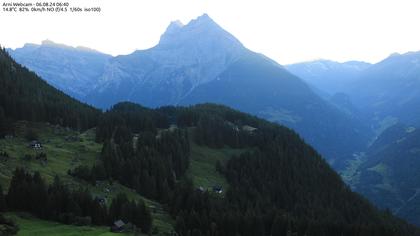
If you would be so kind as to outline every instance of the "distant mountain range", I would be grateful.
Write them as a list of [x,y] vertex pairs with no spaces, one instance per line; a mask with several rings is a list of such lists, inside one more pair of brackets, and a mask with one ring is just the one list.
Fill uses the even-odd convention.
[[283,66],[261,54],[253,52],[243,46],[236,38],[205,14],[185,25],[177,21],[172,22],[155,47],[115,57],[85,48],[76,48],[45,41],[41,45],[27,44],[23,47],[8,51],[17,61],[34,71],[50,84],[78,99],[100,108],[105,108],[122,101],[130,101],[151,107],[167,105],[189,105],[207,102],[220,103],[285,125],[296,130],[307,142],[315,147],[335,168],[354,189],[362,193],[381,207],[388,207],[398,214],[414,223],[419,224],[420,209],[416,205],[420,182],[416,174],[420,152],[416,151],[420,145],[418,137],[420,122],[420,71],[420,52],[393,55],[376,64],[354,61],[342,63],[326,60],[313,61]]
[[80,47],[75,48],[45,40],[41,45],[31,44],[25,44],[24,47],[13,50],[8,50],[15,60],[29,69],[35,72],[41,77],[53,86],[78,99],[84,100],[85,96],[96,86],[100,77],[103,73],[106,65],[111,56],[91,49]]
[[110,60],[94,91],[87,95],[87,100],[99,107],[108,107],[116,102],[124,100],[133,101],[152,107],[170,104],[178,104],[182,100],[187,100],[190,93],[203,84],[216,80],[220,74],[241,57],[247,51],[239,41],[219,26],[208,16],[208,15],[204,15],[184,26],[178,21],[172,22],[161,37],[159,44],[149,50],[140,50],[126,56],[119,56]]
[[370,67],[363,72],[358,80],[353,83],[345,92],[349,94],[354,104],[362,110],[362,112],[369,114],[375,121],[383,122],[387,120],[393,120],[411,125],[420,126],[420,112],[416,112],[416,108],[420,106],[420,52],[411,52],[403,54],[394,54],[382,61]]
[[[420,226],[420,196],[420,178],[419,174],[420,164],[420,113],[418,109],[420,105],[420,52],[410,52],[403,54],[393,54],[381,62],[351,71],[342,70],[337,74],[337,67],[348,68],[346,63],[333,62],[334,67],[322,66],[326,61],[304,63],[288,66],[288,69],[299,75],[314,86],[318,91],[327,91],[332,94],[325,96],[335,105],[351,116],[356,117],[371,127],[374,133],[364,152],[355,155],[341,171],[344,178],[353,188],[367,197],[381,207],[390,209],[400,216]],[[330,84],[329,79],[333,75],[337,78]],[[320,67],[326,70],[314,69]],[[324,77],[326,82],[320,82]],[[335,88],[331,89],[333,83]]]
[[[83,101],[101,108],[107,108],[120,101],[130,101],[151,107],[167,105],[187,105],[205,102],[213,102],[227,105],[285,125],[298,131],[307,142],[311,144],[334,165],[341,165],[342,161],[351,156],[354,151],[363,149],[369,135],[369,129],[356,119],[319,96],[302,80],[271,59],[246,49],[237,39],[214,22],[208,15],[205,14],[185,25],[177,21],[172,22],[162,36],[158,45],[146,50],[139,50],[128,55],[113,57],[90,50],[69,47],[45,42],[41,45],[25,45],[22,49],[8,50],[16,60],[32,69],[53,85]],[[79,79],[79,74],[84,74]]]
[[333,95],[336,93],[343,92],[346,90],[346,86],[357,80],[360,75],[363,71],[371,66],[371,64],[364,62],[356,61],[352,61],[341,63],[333,61],[327,60],[314,60],[316,61],[305,62],[288,65],[286,67],[288,70],[301,78],[306,82],[311,85],[316,89],[321,91],[329,95]]
[[420,130],[412,126],[406,126],[401,124],[397,124],[385,130],[361,157],[357,166],[350,176],[345,178],[353,189],[361,193],[382,208],[389,208],[399,216],[406,219],[413,224],[420,225],[420,160]]
[[[8,191],[1,191],[0,235],[9,235],[21,228],[20,233],[30,235],[48,232],[87,232],[85,226],[89,226],[89,235],[105,235],[107,228],[115,229],[117,222],[133,222],[117,232],[156,235],[293,235],[339,235],[346,236],[377,235],[392,236],[397,235],[416,236],[419,230],[385,211],[379,210],[345,185],[340,177],[315,150],[290,129],[221,105],[203,104],[186,107],[169,106],[151,109],[129,102],[118,103],[106,112],[102,112],[70,97],[48,84],[34,73],[14,61],[4,49],[0,49],[0,126],[1,185]],[[276,72],[254,55],[236,62],[238,67],[253,65],[273,73],[271,80],[278,75],[289,75],[291,80],[299,80],[282,70]],[[39,145],[28,149],[28,142]],[[253,70],[242,71],[252,75]]]
[[348,98],[349,105],[357,109],[358,115],[365,118],[364,122],[370,124],[376,131],[377,135],[388,127],[399,122],[409,125],[420,126],[420,112],[413,112],[413,108],[420,106],[420,52],[409,52],[404,54],[395,53],[378,63],[371,65],[366,63],[353,61],[349,62],[341,63],[323,60],[317,61],[300,63],[287,66],[287,69],[299,76],[313,86],[316,91],[323,91],[329,93],[325,97],[336,102],[336,98],[333,98],[337,93]]

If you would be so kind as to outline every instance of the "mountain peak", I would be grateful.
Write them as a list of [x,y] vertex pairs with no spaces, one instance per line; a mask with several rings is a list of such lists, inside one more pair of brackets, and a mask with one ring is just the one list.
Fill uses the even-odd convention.
[[70,46],[63,44],[56,43],[51,40],[47,39],[45,41],[44,39],[41,43],[42,46],[50,46],[65,47],[70,47]]
[[181,28],[185,25],[179,20],[174,20],[176,21],[172,21],[170,24],[170,26]]
[[189,23],[212,23],[217,25],[210,17],[208,14],[204,13],[204,14],[198,17],[194,20],[193,20]]
[[198,19],[205,20],[212,20],[207,13],[203,13],[202,15],[197,18],[198,21]]
[[161,37],[158,46],[162,47],[173,46],[178,46],[184,43],[189,44],[194,43],[198,43],[201,41],[215,41],[217,38],[217,41],[228,41],[237,45],[242,45],[235,37],[225,30],[214,21],[210,17],[208,14],[203,14],[195,19],[191,20],[188,24],[184,25],[178,20],[171,22],[167,28],[165,32]]
[[177,20],[173,21],[172,21],[167,28],[165,32],[165,34],[171,34],[175,33],[183,27],[184,27],[183,23],[181,21]]
[[86,52],[102,54],[105,54],[97,50],[87,47],[83,46],[79,46],[75,47],[64,44],[54,42],[54,41],[47,39],[45,40],[43,40],[40,45],[38,44],[26,43],[23,48],[31,48],[35,47],[36,48],[40,47],[44,47],[60,49],[73,50]]
[[55,44],[52,40],[46,39],[41,42],[42,45],[51,45],[51,44],[55,45],[56,43]]
[[204,14],[200,16],[195,19],[191,20],[187,25],[188,27],[193,28],[204,28],[208,30],[212,29],[215,30],[223,30],[222,27],[217,24],[208,14],[204,13]]
[[42,41],[40,46],[49,47],[59,48],[68,49],[74,49],[73,47],[63,44],[56,43],[51,40],[47,39]]
[[390,57],[388,58],[395,57],[401,56],[401,54],[397,52],[393,52],[395,53],[391,53],[388,57]]

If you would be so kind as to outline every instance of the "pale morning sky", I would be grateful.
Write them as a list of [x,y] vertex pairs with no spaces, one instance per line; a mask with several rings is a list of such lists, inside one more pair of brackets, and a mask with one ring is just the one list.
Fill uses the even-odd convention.
[[[100,6],[103,11],[99,14],[56,14],[28,13],[12,14],[0,11],[0,22],[1,26],[0,45],[13,48],[20,47],[25,43],[39,43],[45,39],[73,46],[85,46],[113,55],[128,54],[137,49],[147,49],[157,44],[160,36],[172,20],[178,19],[185,24],[205,12],[225,29],[233,34],[249,49],[265,54],[282,64],[286,64],[322,58],[340,61],[357,60],[376,62],[395,52],[420,51],[420,1],[416,0],[276,0],[270,1],[258,0],[253,1],[211,0],[68,0],[72,6]],[[12,2],[17,0],[0,0],[1,6],[5,2]],[[24,0],[21,2],[38,2],[34,0]]]

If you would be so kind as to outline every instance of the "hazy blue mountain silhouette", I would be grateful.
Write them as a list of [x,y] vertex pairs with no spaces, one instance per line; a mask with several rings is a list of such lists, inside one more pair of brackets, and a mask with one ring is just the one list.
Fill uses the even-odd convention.
[[322,91],[330,95],[341,92],[345,91],[346,87],[353,82],[358,79],[358,78],[362,72],[371,66],[371,64],[365,62],[355,61],[350,61],[342,63],[337,62],[329,60],[317,60],[313,61],[305,62],[288,65],[286,67],[288,70],[301,78],[309,84]]
[[91,49],[80,47],[76,48],[55,43],[46,39],[41,45],[31,44],[25,44],[24,47],[13,50],[7,50],[18,63],[25,65],[29,69],[35,72],[50,84],[68,94],[81,100],[84,100],[86,94],[94,88],[100,76],[103,74],[106,62],[112,57]]
[[358,80],[353,83],[345,92],[351,96],[352,102],[364,112],[370,114],[372,118],[377,121],[382,121],[385,119],[391,119],[411,125],[420,125],[420,112],[415,112],[416,108],[420,107],[420,52],[412,52],[403,54],[394,54],[382,61],[370,67],[363,72]]
[[[102,108],[106,108],[120,101],[130,101],[153,107],[171,104],[194,104],[200,102],[214,102],[228,105],[283,124],[297,130],[307,142],[311,144],[333,163],[338,165],[354,151],[362,149],[367,140],[367,128],[360,122],[320,97],[302,80],[289,72],[282,66],[263,55],[252,52],[243,46],[240,41],[213,21],[208,15],[205,14],[185,25],[177,21],[171,23],[155,47],[145,50],[138,50],[131,54],[109,58],[104,62],[98,64],[98,71],[102,71],[101,75],[90,78],[94,85],[88,84],[81,86],[90,88],[79,92],[84,95],[81,100]],[[58,71],[50,71],[47,61],[41,69],[31,68],[37,72],[63,73]],[[44,77],[48,81],[54,82],[48,77]],[[19,60],[24,64],[25,60]]]
[[390,127],[383,132],[381,134],[366,152],[361,165],[356,170],[354,175],[349,178],[350,185],[357,191],[361,193],[378,206],[384,209],[387,208],[391,210],[397,215],[416,225],[420,225],[420,208],[418,207],[420,203],[420,168],[420,130],[412,126],[407,126],[399,123]]

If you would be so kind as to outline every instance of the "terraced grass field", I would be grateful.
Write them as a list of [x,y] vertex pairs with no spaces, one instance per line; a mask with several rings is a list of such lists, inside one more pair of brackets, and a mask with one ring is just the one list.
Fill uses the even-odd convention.
[[216,169],[216,165],[217,161],[224,163],[232,157],[232,155],[238,155],[247,149],[234,149],[226,147],[221,149],[214,149],[204,146],[200,146],[191,141],[191,149],[190,166],[187,174],[191,176],[196,187],[202,187],[205,189],[209,189],[215,186],[221,186],[225,191],[229,186],[227,182],[223,175],[219,173]]
[[[74,178],[66,173],[70,170],[80,165],[92,166],[100,155],[102,145],[95,142],[95,129],[81,133],[61,127],[43,123],[17,122],[16,127],[16,136],[0,140],[0,152],[7,152],[10,157],[0,157],[0,183],[6,192],[15,167],[23,167],[32,171],[39,171],[44,179],[50,183],[57,174],[63,182],[74,188],[88,188],[93,195],[105,197],[108,205],[118,193],[125,193],[129,199],[135,200],[142,199],[152,211],[153,221],[153,230],[163,234],[173,232],[174,221],[159,203],[143,197],[138,194],[133,190],[122,185],[117,182],[101,181],[93,185],[85,181]],[[225,192],[229,186],[223,175],[216,170],[216,162],[225,163],[233,155],[238,155],[247,149],[234,149],[226,147],[221,149],[214,149],[204,146],[200,146],[191,141],[191,157],[190,167],[187,174],[191,176],[195,186],[210,190],[214,186],[221,186]],[[116,235],[109,232],[109,227],[79,227],[40,220],[28,215],[10,213],[7,215],[16,220],[20,227],[19,235],[78,235],[94,236]],[[30,141],[25,138],[27,130],[32,130],[37,136],[42,145],[42,149],[34,149],[29,146]],[[47,156],[47,161],[36,160],[35,156],[43,151]]]
[[[151,210],[153,218],[153,227],[160,233],[166,233],[173,232],[173,220],[160,204],[154,201],[142,197],[133,190],[122,185],[117,182],[112,182],[104,181],[94,185],[84,181],[74,178],[67,174],[68,170],[76,167],[82,165],[92,166],[100,154],[103,145],[95,142],[95,130],[93,129],[81,133],[68,129],[43,123],[29,123],[24,121],[16,123],[16,135],[12,138],[0,139],[0,152],[7,152],[10,157],[0,157],[0,182],[5,192],[8,189],[12,174],[16,167],[24,167],[28,170],[35,171],[39,171],[41,175],[46,181],[51,183],[56,175],[65,183],[73,188],[87,188],[91,191],[93,195],[106,197],[108,205],[110,204],[113,198],[120,193],[125,193],[129,199],[135,200],[142,199]],[[29,129],[38,135],[38,140],[42,145],[42,149],[34,149],[29,146],[30,141],[25,138],[25,135]],[[100,231],[92,230],[83,234],[63,234],[57,229],[60,234],[40,234],[21,234],[24,235],[102,235]],[[47,156],[47,161],[36,160],[35,156],[43,151]],[[30,226],[30,222],[33,218],[18,221]],[[51,224],[42,224],[36,229],[42,231],[41,226],[49,227]],[[66,224],[59,227],[65,229]],[[29,155],[30,159],[24,158]],[[110,231],[107,227],[106,231]]]
[[[33,171],[39,171],[47,182],[51,182],[56,174],[65,182],[72,182],[72,177],[66,174],[68,170],[82,164],[87,165],[92,165],[100,153],[102,146],[94,141],[94,130],[89,130],[81,134],[71,130],[46,124],[22,122],[16,123],[17,133],[13,138],[3,139],[0,140],[0,151],[6,151],[10,157],[6,158],[2,157],[0,163],[0,182],[6,190],[13,172],[16,167],[21,166]],[[42,145],[42,149],[34,149],[28,146],[30,142],[25,137],[26,130],[31,130],[38,135],[38,140]],[[35,156],[41,152],[47,154],[47,161],[36,160]]]
[[[6,217],[13,219],[19,226],[20,230],[18,232],[17,236],[116,236],[122,234],[117,234],[109,232],[109,228],[107,227],[78,226],[61,224],[60,223],[42,220],[35,218],[28,214],[24,213],[7,213]],[[128,236],[130,234],[123,234]]]

